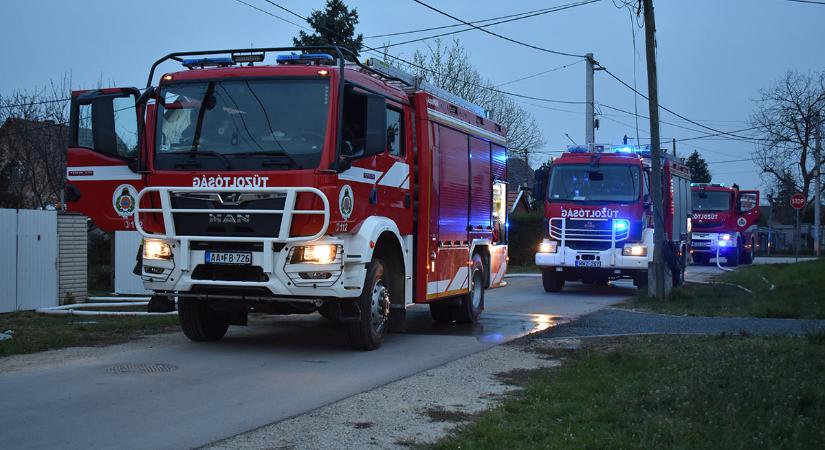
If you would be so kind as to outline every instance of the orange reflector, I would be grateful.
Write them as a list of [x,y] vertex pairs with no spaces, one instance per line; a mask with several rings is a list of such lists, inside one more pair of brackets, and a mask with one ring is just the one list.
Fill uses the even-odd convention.
[[370,241],[370,248],[374,248],[375,247],[375,243],[374,241]]
[[328,70],[322,69],[317,72],[318,75],[325,76],[329,74]]
[[163,80],[166,81],[170,81],[174,78],[173,77],[172,75],[165,75],[164,77],[163,75]]

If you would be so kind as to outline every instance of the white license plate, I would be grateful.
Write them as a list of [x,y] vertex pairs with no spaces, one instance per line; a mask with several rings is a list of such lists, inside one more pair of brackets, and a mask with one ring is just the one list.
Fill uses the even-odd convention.
[[207,251],[205,254],[205,263],[210,264],[220,264],[243,265],[248,265],[252,263],[252,254],[249,252],[221,252]]
[[597,260],[577,260],[575,263],[576,267],[585,267],[596,268],[601,267],[601,261]]

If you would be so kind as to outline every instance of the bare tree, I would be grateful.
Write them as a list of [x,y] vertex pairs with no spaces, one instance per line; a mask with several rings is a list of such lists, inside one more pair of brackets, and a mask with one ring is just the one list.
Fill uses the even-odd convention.
[[418,76],[448,91],[483,107],[489,112],[492,119],[507,129],[508,146],[512,155],[528,161],[531,151],[544,144],[543,136],[533,116],[510,97],[498,91],[493,83],[481,76],[479,72],[470,62],[468,53],[459,40],[455,38],[449,45],[438,39],[432,45],[428,45],[426,52],[416,51],[413,57],[413,65],[406,68]]
[[70,81],[65,75],[61,81],[53,81],[46,87],[32,91],[19,90],[6,97],[0,97],[0,173],[4,181],[0,187],[4,195],[0,195],[2,206],[21,208],[44,208],[57,203],[63,190],[65,166],[65,152],[68,139],[69,92]]
[[[815,131],[820,125],[821,118],[825,115],[825,72],[802,74],[790,71],[771,88],[762,90],[755,110],[751,118],[752,125],[757,126],[762,134],[760,142],[753,154],[754,160],[759,164],[768,183],[780,187],[785,192],[792,191],[801,192],[806,200],[806,210],[811,206],[814,191],[823,187],[813,185],[817,171],[822,170],[823,158],[817,156],[814,150]],[[797,237],[801,230],[796,229]]]

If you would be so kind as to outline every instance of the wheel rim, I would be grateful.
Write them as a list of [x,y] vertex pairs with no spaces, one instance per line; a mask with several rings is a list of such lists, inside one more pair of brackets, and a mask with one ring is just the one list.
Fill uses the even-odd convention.
[[482,293],[482,289],[479,289],[483,282],[482,278],[481,271],[478,270],[474,271],[471,289],[471,301],[473,309],[480,309],[481,303]]
[[379,280],[375,285],[372,292],[371,305],[371,325],[376,332],[381,332],[385,326],[387,318],[389,314],[390,300],[390,296],[389,291],[383,283],[383,280]]

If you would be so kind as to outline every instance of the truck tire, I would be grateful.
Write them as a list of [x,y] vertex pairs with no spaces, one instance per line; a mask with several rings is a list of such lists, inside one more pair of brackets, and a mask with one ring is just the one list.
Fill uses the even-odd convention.
[[710,257],[702,254],[702,255],[698,254],[694,254],[692,258],[695,265],[705,265],[709,264],[710,260]]
[[473,264],[469,276],[469,292],[461,297],[459,304],[451,306],[452,317],[458,322],[472,324],[477,323],[480,317],[484,304],[484,270],[483,261],[480,255],[474,253],[473,258]]
[[451,310],[450,304],[444,301],[437,301],[429,303],[429,307],[432,318],[434,322],[441,324],[450,323],[454,321]]
[[229,315],[224,313],[217,312],[211,309],[205,300],[194,298],[179,298],[178,303],[179,318],[183,332],[190,340],[198,342],[215,341],[219,340],[226,334],[229,324]]
[[726,265],[734,267],[739,265],[740,261],[740,248],[735,249],[735,251],[725,257]]
[[380,258],[373,258],[368,269],[364,287],[358,301],[360,313],[360,320],[352,322],[347,322],[346,326],[349,340],[351,347],[358,350],[375,350],[381,346],[387,329],[391,300],[390,286],[391,282],[391,276],[385,263]]
[[565,281],[563,277],[558,274],[555,270],[551,268],[542,270],[542,281],[545,292],[560,292],[564,287]]

